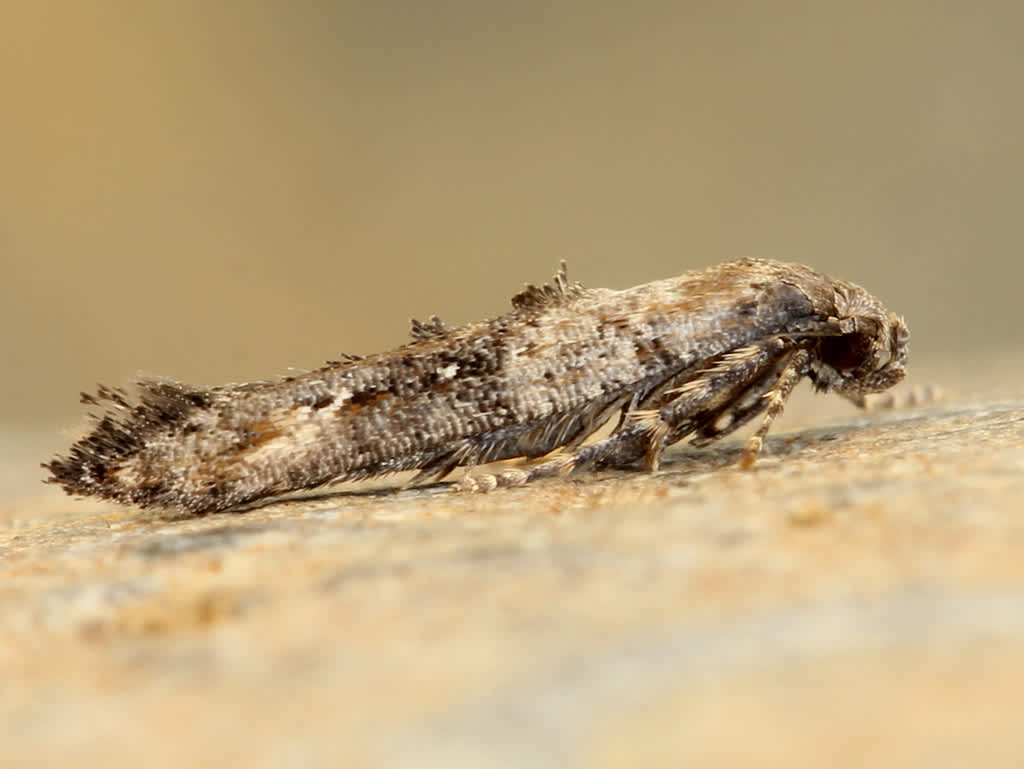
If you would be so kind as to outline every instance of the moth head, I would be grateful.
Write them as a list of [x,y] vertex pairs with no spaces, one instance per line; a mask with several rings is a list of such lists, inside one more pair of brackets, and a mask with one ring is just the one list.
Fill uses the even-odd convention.
[[834,391],[847,396],[857,396],[887,389],[904,379],[907,357],[909,332],[903,319],[895,314],[887,314],[876,300],[858,287],[850,285],[838,288],[836,296],[837,317],[832,322],[833,332],[818,338],[810,375],[818,389]]

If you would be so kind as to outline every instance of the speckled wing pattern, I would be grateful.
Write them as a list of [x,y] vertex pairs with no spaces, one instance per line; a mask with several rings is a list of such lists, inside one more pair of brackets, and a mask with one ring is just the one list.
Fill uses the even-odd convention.
[[[905,324],[859,286],[830,278],[802,265],[747,259],[620,291],[586,288],[568,280],[564,265],[549,285],[527,287],[513,298],[511,313],[453,329],[437,318],[412,322],[412,342],[389,352],[332,362],[311,372],[278,380],[223,387],[198,387],[158,378],[135,382],[134,392],[103,387],[82,400],[100,409],[90,433],[45,466],[67,493],[105,498],[146,507],[171,507],[204,514],[323,484],[418,469],[418,480],[442,478],[456,467],[516,457],[539,458],[561,448],[564,455],[526,468],[464,480],[463,488],[478,489],[522,483],[587,466],[624,467],[640,461],[655,469],[664,447],[691,435],[697,443],[717,439],[759,415],[765,416],[742,461],[749,466],[794,384],[808,376],[821,391],[834,391],[856,402],[899,381],[904,373],[907,334]],[[618,414],[618,428],[604,441],[580,446],[600,426]]]

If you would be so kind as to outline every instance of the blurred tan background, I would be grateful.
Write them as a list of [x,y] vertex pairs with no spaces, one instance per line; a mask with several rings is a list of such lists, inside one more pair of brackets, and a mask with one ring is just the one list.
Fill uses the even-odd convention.
[[[0,0],[0,762],[6,767],[310,767],[957,766],[1024,767],[1019,710],[1024,677],[1024,518],[1019,513],[1024,461],[1024,331],[1019,320],[1024,201],[1024,2],[710,2],[666,3],[202,1]],[[201,518],[70,499],[41,482],[40,460],[67,445],[84,412],[76,393],[147,372],[205,384],[271,377],[346,353],[374,352],[405,341],[410,315],[464,322],[503,312],[523,281],[544,281],[564,257],[573,276],[592,286],[627,286],[744,255],[801,261],[862,284],[907,318],[913,334],[911,377],[958,390],[946,405],[860,416],[838,398],[819,399],[802,419],[798,393],[785,412],[801,429],[777,425],[753,473],[733,466],[740,442],[673,454],[661,473],[608,473],[487,495],[445,494],[438,488],[319,496]]]
[[453,323],[500,313],[522,282],[546,280],[561,258],[586,285],[622,287],[749,254],[805,262],[864,285],[909,319],[915,356],[955,356],[975,345],[1018,349],[1024,188],[1024,5],[1012,2],[798,3],[794,2],[658,3],[302,2],[91,2],[5,3],[0,26],[0,301],[1,427],[60,431],[81,418],[76,393],[100,381],[117,384],[143,371],[207,384],[270,377],[347,352],[368,353],[404,342],[409,317],[436,313]]

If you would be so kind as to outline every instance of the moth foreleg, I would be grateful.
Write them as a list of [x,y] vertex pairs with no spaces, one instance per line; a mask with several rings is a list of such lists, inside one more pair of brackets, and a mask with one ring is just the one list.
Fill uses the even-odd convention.
[[581,456],[577,466],[586,466],[625,467],[642,458],[647,471],[657,471],[665,447],[681,439],[729,408],[744,392],[776,370],[793,343],[781,338],[773,338],[723,354],[683,383],[662,392],[656,408],[639,409],[629,412],[617,431],[606,440],[591,447],[594,454]]
[[[594,467],[623,469],[643,459],[646,470],[658,470],[663,449],[725,413],[747,392],[760,386],[767,401],[749,407],[752,412],[743,421],[763,411],[769,411],[761,438],[781,409],[781,403],[775,405],[776,395],[783,403],[797,381],[805,374],[809,357],[803,349],[791,354],[793,342],[777,337],[724,354],[685,382],[662,393],[656,408],[635,409],[628,412],[614,433],[607,438],[531,467],[464,478],[460,485],[463,490],[482,491],[499,487],[524,485],[540,479]],[[799,371],[792,383],[788,380],[794,371]],[[759,385],[774,378],[774,384]]]
[[761,396],[767,401],[764,411],[764,418],[756,433],[749,438],[739,463],[741,468],[748,469],[753,465],[763,445],[764,440],[774,421],[781,413],[788,398],[796,384],[806,375],[809,368],[810,354],[805,348],[795,352],[773,387]]
[[[691,446],[703,446],[720,439],[738,429],[763,412],[767,406],[767,401],[763,396],[775,386],[781,373],[790,364],[790,350],[779,354],[776,361],[762,372],[751,384],[741,391],[736,391],[734,399],[724,404],[717,410],[708,413],[697,422],[693,430],[695,436],[690,440]],[[669,443],[673,442],[676,436],[670,436]]]

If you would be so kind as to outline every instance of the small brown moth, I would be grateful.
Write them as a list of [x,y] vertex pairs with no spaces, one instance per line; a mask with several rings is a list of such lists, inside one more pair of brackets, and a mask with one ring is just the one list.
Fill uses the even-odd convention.
[[[457,467],[516,457],[539,458],[561,448],[565,453],[529,468],[463,480],[463,488],[481,489],[520,484],[585,467],[626,467],[640,462],[655,471],[665,447],[689,436],[699,445],[718,439],[761,414],[762,423],[747,445],[740,465],[752,466],[770,427],[796,383],[806,375],[820,392],[834,391],[863,407],[865,395],[888,388],[904,378],[908,332],[904,322],[858,285],[830,278],[804,265],[747,259],[624,290],[588,289],[567,279],[564,263],[551,284],[527,287],[513,298],[511,313],[454,329],[436,319],[412,323],[412,342],[390,352],[328,363],[315,371],[278,380],[218,387],[191,386],[164,379],[141,379],[134,397],[123,390],[103,387],[82,402],[102,407],[90,434],[44,466],[68,494],[95,496],[146,507],[173,507],[204,514],[323,484],[418,469],[417,481],[441,478]],[[583,441],[617,413],[619,423],[610,437],[582,447]]]

